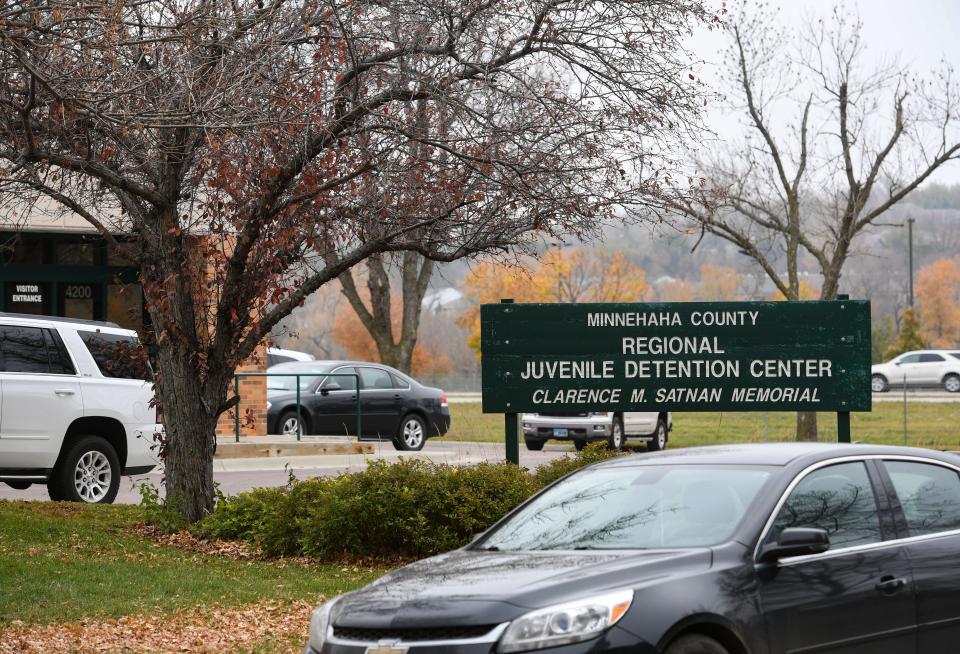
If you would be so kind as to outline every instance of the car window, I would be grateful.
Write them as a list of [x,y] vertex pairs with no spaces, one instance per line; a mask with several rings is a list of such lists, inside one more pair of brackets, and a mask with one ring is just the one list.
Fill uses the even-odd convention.
[[[295,364],[281,364],[268,368],[267,390],[296,392],[298,378],[301,392],[314,386],[320,379],[322,375],[329,372],[330,368],[321,364],[311,367]],[[301,375],[299,378],[293,375]]]
[[802,479],[793,490],[777,516],[770,540],[775,540],[783,529],[794,527],[826,529],[830,537],[832,549],[875,543],[883,540],[876,501],[864,462],[856,462],[833,465],[816,470]]
[[405,379],[399,375],[392,373],[390,375],[392,379],[393,383],[393,387],[396,389],[410,389],[410,383]]
[[44,336],[43,329],[34,327],[2,326],[0,330],[4,372],[37,373],[49,374],[51,370],[48,351]]
[[75,375],[76,372],[72,362],[59,334],[55,330],[44,329],[45,344],[47,348],[49,357],[50,371],[53,374],[62,374]]
[[960,352],[950,352],[949,354],[954,358],[959,359],[960,359]]
[[917,536],[960,529],[960,475],[955,471],[938,465],[898,461],[885,461],[884,464],[892,481],[907,521],[911,536]]
[[769,476],[769,469],[761,466],[656,465],[583,470],[559,482],[535,498],[478,544],[479,548],[511,550],[635,549],[709,546],[723,542],[731,536]]
[[905,364],[918,363],[920,360],[920,354],[908,354],[910,355],[905,355],[896,361],[901,364]]
[[380,390],[393,388],[393,382],[388,372],[382,369],[366,367],[360,367],[359,371],[364,390]]
[[283,363],[292,362],[296,360],[290,357],[278,354],[268,353],[268,366],[272,366],[277,365]]
[[78,331],[78,334],[84,342],[102,374],[106,377],[141,380],[148,380],[152,378],[146,353],[139,340],[131,336],[89,331]]
[[339,385],[340,389],[345,390],[356,390],[357,386],[357,377],[347,375],[357,375],[357,369],[351,366],[345,366],[333,370],[334,373],[338,373],[343,376],[328,377],[324,382],[323,386],[326,387],[332,384]]
[[930,353],[926,353],[920,355],[919,363],[928,363],[941,362],[945,361],[944,357],[938,354]]

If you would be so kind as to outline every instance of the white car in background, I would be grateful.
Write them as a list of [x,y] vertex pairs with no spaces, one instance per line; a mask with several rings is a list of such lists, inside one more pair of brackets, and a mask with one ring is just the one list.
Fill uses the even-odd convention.
[[268,368],[278,364],[299,361],[312,361],[316,358],[311,354],[300,351],[288,349],[276,348],[270,347],[267,351],[267,355],[268,359],[267,364]]
[[620,450],[628,438],[635,438],[645,441],[648,450],[655,451],[665,449],[672,427],[672,414],[668,412],[583,412],[579,413],[523,413],[521,423],[525,443],[528,450],[541,450],[546,440],[573,442],[578,451],[588,443],[595,441],[605,441],[609,449]]
[[934,387],[938,386],[951,393],[960,392],[960,350],[919,350],[905,353],[885,363],[873,365],[871,371],[871,388],[873,392],[886,392],[893,386]]

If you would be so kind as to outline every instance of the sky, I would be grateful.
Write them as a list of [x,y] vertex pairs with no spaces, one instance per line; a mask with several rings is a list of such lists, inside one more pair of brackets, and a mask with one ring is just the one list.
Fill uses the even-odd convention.
[[[960,0],[861,0],[847,3],[857,9],[863,22],[868,55],[879,61],[895,57],[914,72],[924,73],[940,66],[943,60],[956,66],[960,76]],[[771,7],[779,7],[780,18],[785,25],[800,25],[807,15],[828,17],[837,0],[767,0]],[[717,58],[718,49],[724,45],[723,37],[717,33],[697,34],[692,45],[694,51],[708,62]],[[954,162],[940,169],[932,181],[950,184],[960,184],[960,162]],[[711,124],[722,123],[723,118],[711,117]]]

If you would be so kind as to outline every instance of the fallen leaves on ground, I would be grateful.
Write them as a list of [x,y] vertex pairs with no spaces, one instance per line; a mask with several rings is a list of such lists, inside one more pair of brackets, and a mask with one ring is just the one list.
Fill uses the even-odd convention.
[[[50,652],[69,652],[77,654],[112,653],[137,654],[170,653],[193,654],[249,651],[263,642],[306,642],[310,613],[315,605],[301,599],[290,602],[264,602],[249,606],[230,609],[211,607],[183,610],[168,616],[127,616],[116,619],[82,621],[74,624],[28,625],[16,621],[0,627],[0,654],[46,654]],[[291,651],[300,651],[294,646]]]
[[185,530],[172,533],[168,533],[157,527],[150,525],[141,525],[132,530],[142,537],[160,544],[184,551],[222,557],[237,560],[250,560],[263,558],[258,549],[246,543],[238,541],[213,541],[201,538]]

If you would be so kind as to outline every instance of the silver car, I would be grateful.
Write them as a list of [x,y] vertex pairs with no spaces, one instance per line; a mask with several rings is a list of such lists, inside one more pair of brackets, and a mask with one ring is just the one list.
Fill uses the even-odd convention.
[[578,413],[526,413],[522,415],[522,426],[525,444],[528,450],[541,450],[546,440],[572,441],[578,451],[591,441],[606,441],[610,449],[620,450],[628,437],[646,441],[648,451],[665,449],[672,426],[672,414],[668,412],[583,412]]

